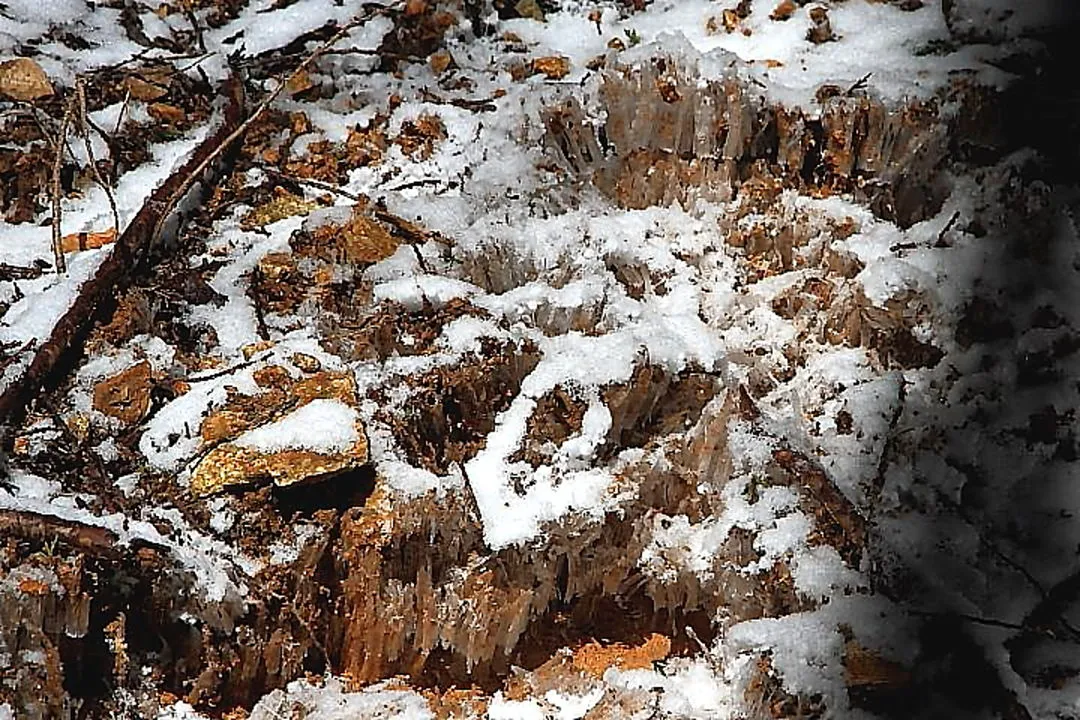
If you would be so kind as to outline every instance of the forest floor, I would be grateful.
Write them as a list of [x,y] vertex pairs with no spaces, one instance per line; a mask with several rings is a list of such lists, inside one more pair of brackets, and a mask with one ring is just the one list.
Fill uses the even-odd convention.
[[539,718],[1080,718],[1080,516],[1076,511],[1080,342],[1079,117],[1064,19],[1049,2],[1010,9],[993,0],[678,1],[506,0],[182,0],[178,3],[4,0],[0,5],[0,399],[6,470],[0,486],[0,718]]

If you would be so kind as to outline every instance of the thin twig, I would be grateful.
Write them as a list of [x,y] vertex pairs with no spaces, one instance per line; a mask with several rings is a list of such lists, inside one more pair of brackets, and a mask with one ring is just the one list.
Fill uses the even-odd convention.
[[358,203],[366,202],[367,199],[358,194],[347,191],[335,185],[314,179],[301,177],[286,173],[270,167],[264,167],[263,170],[267,173],[300,185],[307,185],[314,188],[323,190],[346,198]]
[[949,220],[938,234],[934,247],[937,248],[942,248],[950,246],[945,240],[945,236],[952,228],[960,217],[960,211],[956,210]]
[[65,107],[62,123],[54,144],[54,160],[52,182],[52,243],[55,267],[58,274],[66,273],[66,262],[62,246],[61,224],[62,220],[61,183],[60,178],[65,144],[73,110],[73,104],[69,101]]
[[90,139],[90,133],[85,92],[85,85],[82,78],[77,78],[75,88],[75,97],[77,105],[79,124],[78,131],[82,136],[90,167],[96,181],[105,193],[109,202],[115,232],[118,237],[121,230],[119,216],[115,197],[110,186],[102,176],[97,164]]
[[870,72],[865,75],[854,83],[847,89],[846,94],[847,96],[851,96],[855,91],[860,90],[866,87],[867,83],[874,73]]
[[131,93],[129,89],[125,94],[116,122],[112,135],[116,135],[120,132],[121,126],[131,98]]

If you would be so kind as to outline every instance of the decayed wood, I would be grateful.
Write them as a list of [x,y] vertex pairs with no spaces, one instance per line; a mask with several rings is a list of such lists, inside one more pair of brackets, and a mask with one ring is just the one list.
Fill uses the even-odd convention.
[[131,281],[139,260],[145,256],[155,236],[173,213],[179,197],[197,181],[203,172],[210,170],[208,161],[220,155],[224,147],[237,139],[244,112],[242,87],[238,81],[232,80],[227,85],[228,99],[221,127],[200,144],[190,159],[150,195],[134,218],[118,239],[112,252],[89,281],[83,284],[76,299],[56,324],[49,338],[37,351],[21,379],[14,382],[0,395],[0,423],[15,424],[25,415],[27,404],[39,390],[62,359],[79,346],[108,299],[122,292]]

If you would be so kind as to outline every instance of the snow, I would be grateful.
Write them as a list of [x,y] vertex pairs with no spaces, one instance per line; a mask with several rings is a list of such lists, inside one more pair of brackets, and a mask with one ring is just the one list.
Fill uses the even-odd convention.
[[547,720],[547,716],[541,704],[534,700],[517,701],[505,699],[499,690],[492,698],[488,706],[487,713],[488,720]]
[[605,691],[601,688],[596,688],[583,695],[573,695],[554,690],[548,691],[543,698],[557,710],[552,720],[581,720],[600,701]]
[[235,440],[234,445],[269,453],[292,449],[301,449],[324,454],[345,453],[361,439],[356,429],[357,411],[336,399],[314,399],[278,420],[246,432]]
[[945,54],[918,51],[949,39],[949,32],[937,2],[930,2],[915,12],[905,12],[893,3],[853,2],[829,4],[829,20],[838,40],[817,45],[804,41],[810,24],[808,7],[800,8],[792,18],[781,23],[768,18],[776,3],[756,3],[735,32],[708,32],[708,20],[719,17],[723,8],[705,0],[684,0],[657,4],[647,12],[630,15],[622,20],[614,10],[603,12],[600,34],[585,12],[565,12],[549,17],[546,24],[517,19],[502,24],[543,55],[550,50],[570,57],[576,71],[566,79],[572,83],[583,79],[586,62],[607,52],[606,42],[616,37],[626,43],[628,31],[640,37],[640,44],[623,52],[626,59],[649,57],[651,43],[689,55],[700,54],[705,76],[717,77],[730,71],[733,57],[750,64],[748,70],[765,86],[765,93],[787,104],[812,109],[815,90],[824,82],[849,87],[870,73],[874,90],[891,99],[905,97],[929,97],[947,82],[950,72],[976,70],[984,83],[1001,83],[1006,76],[988,63],[990,50],[965,48]]
[[228,298],[223,306],[199,305],[191,315],[193,321],[206,323],[214,328],[219,342],[224,349],[235,353],[259,336],[254,305],[245,292],[241,278],[251,272],[268,253],[288,251],[288,238],[302,223],[303,217],[289,217],[266,226],[266,234],[242,231],[235,227],[228,233],[219,238],[218,242],[232,248],[236,258],[221,268],[210,282],[212,289]]
[[337,678],[329,677],[317,686],[305,680],[299,680],[289,683],[285,690],[275,690],[260,700],[252,710],[248,720],[276,720],[282,717],[299,717],[305,720],[349,720],[353,718],[366,718],[372,720],[434,720],[435,716],[422,696],[412,691],[392,689],[379,685],[369,687],[360,692],[347,692],[343,682]]

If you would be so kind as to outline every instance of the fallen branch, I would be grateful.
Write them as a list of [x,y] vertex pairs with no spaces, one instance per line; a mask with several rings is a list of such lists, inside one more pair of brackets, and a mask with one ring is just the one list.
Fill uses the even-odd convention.
[[[226,145],[239,137],[235,133],[243,115],[243,98],[240,82],[232,80],[227,83],[228,101],[221,127],[200,144],[188,161],[153,192],[118,239],[112,252],[99,267],[93,278],[84,283],[72,304],[55,325],[49,338],[38,349],[22,377],[10,383],[0,396],[0,424],[5,424],[9,431],[25,414],[27,406],[63,357],[78,347],[110,297],[115,298],[130,282],[139,259],[146,256],[150,244],[161,231],[176,205],[173,198],[180,197],[209,166],[211,160],[220,156]],[[6,445],[11,438],[3,438]]]
[[106,528],[63,519],[58,517],[24,510],[0,510],[0,536],[11,537],[44,545],[59,542],[69,547],[97,557],[116,558],[122,555],[116,546],[119,539],[116,534]]

